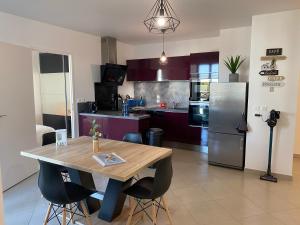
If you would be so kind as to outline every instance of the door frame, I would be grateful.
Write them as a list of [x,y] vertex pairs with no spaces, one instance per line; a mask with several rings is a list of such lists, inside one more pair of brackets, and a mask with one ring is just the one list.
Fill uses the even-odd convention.
[[75,103],[74,91],[74,87],[73,68],[73,63],[72,56],[69,52],[61,51],[51,50],[36,48],[32,48],[32,55],[34,52],[41,53],[48,53],[55,54],[66,55],[68,56],[69,64],[69,72],[70,76],[69,80],[70,94],[70,101],[71,119],[71,131],[72,137],[73,139],[76,135],[76,125],[75,127],[76,121],[75,110],[75,106],[74,101]]

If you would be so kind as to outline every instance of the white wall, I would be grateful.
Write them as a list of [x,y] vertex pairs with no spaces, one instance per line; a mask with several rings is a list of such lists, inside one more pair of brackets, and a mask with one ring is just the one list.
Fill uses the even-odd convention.
[[0,225],[4,225],[4,214],[3,199],[3,191],[2,186],[1,171],[1,167],[0,170]]
[[23,46],[40,51],[47,52],[72,55],[72,66],[74,97],[76,99],[94,100],[94,93],[93,82],[98,75],[99,70],[95,70],[95,65],[101,65],[101,42],[99,37],[70,30],[24,18],[4,13],[0,13],[0,41],[17,45]]
[[[251,55],[249,84],[250,82],[248,119],[250,130],[247,137],[246,168],[258,170],[266,170],[267,164],[269,136],[269,129],[265,122],[260,118],[254,116],[258,106],[267,106],[268,110],[275,109],[281,111],[281,116],[278,125],[275,129],[274,139],[273,172],[288,175],[292,175],[292,163],[295,140],[295,136],[297,111],[297,100],[299,87],[300,57],[300,22],[300,10],[264,15],[254,16],[252,22]],[[270,93],[268,88],[262,87],[262,82],[267,79],[258,74],[262,64],[260,57],[264,55],[267,48],[283,48],[283,52],[288,58],[287,60],[278,62],[280,74],[286,76],[285,87],[275,89],[275,92]]]
[[[133,57],[133,46],[128,44],[117,41],[117,63],[119,64],[126,65],[126,60],[128,59],[132,59]],[[121,96],[124,97],[128,94],[129,95],[132,97],[134,97],[134,92],[133,83],[135,82],[131,82],[127,81],[127,75],[122,86],[119,86],[118,91]]]
[[249,73],[250,56],[251,40],[251,27],[240,27],[238,28],[224,29],[220,31],[220,56],[219,79],[220,82],[228,82],[229,78],[229,72],[224,63],[224,58],[232,56],[240,55],[247,60],[241,65],[239,72],[240,76],[240,81],[244,82],[248,81]]
[[[218,51],[220,48],[220,38],[218,37],[213,37],[211,38],[207,38],[188,40],[178,41],[174,42],[170,42],[166,41],[165,48],[165,49],[167,56],[179,56],[190,55],[190,53],[208,52],[213,51]],[[159,58],[162,51],[162,43],[156,43],[154,44],[135,45],[134,48],[133,57],[134,59],[147,58]]]
[[[298,91],[298,95],[297,96],[298,100],[297,104],[296,125],[296,130],[295,137],[296,139],[294,149],[294,154],[298,156],[299,158],[300,154],[300,138],[296,138],[299,137],[300,137],[300,91]],[[300,78],[299,81],[298,85],[300,88]],[[299,77],[300,75],[300,74],[298,75]]]
[[35,119],[37,124],[43,124],[42,113],[41,93],[40,86],[40,77],[39,58],[39,52],[35,51],[33,51],[32,54],[32,58],[33,76],[33,80],[34,94],[35,112]]

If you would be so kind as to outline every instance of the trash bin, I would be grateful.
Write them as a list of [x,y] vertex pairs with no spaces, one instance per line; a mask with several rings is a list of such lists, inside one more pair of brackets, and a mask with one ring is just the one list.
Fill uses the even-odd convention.
[[148,132],[147,133],[148,146],[149,145],[161,147],[162,145],[164,131],[162,129],[158,128],[150,128]]

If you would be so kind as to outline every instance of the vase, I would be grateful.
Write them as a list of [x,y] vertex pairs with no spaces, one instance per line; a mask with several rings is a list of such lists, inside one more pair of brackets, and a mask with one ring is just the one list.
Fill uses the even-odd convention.
[[239,82],[239,74],[237,73],[233,73],[229,74],[229,82]]
[[98,153],[100,149],[99,146],[99,140],[93,140],[93,151],[94,153]]

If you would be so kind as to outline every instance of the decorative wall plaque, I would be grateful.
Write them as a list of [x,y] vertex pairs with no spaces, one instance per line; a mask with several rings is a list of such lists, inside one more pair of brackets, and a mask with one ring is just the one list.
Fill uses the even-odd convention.
[[282,81],[286,78],[284,76],[268,76],[268,81]]
[[282,55],[282,48],[270,48],[272,49],[267,49],[266,52],[266,56],[275,56]]

